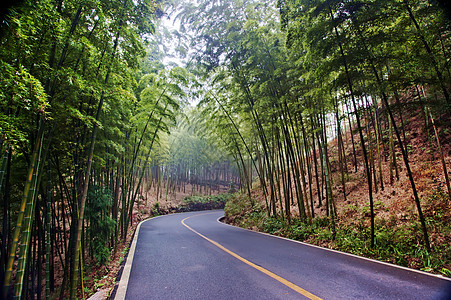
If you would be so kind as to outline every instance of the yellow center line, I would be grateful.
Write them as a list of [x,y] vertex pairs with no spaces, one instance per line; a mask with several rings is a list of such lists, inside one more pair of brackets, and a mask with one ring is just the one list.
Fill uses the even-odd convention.
[[187,228],[227,253],[241,261],[254,268],[269,276],[283,284],[302,295],[310,299],[315,300],[320,300],[322,299],[305,290],[291,282],[268,270],[251,262],[235,253],[213,240],[210,239],[198,232],[189,226],[185,224],[185,220],[198,216],[203,215],[206,213],[187,217],[180,222]]

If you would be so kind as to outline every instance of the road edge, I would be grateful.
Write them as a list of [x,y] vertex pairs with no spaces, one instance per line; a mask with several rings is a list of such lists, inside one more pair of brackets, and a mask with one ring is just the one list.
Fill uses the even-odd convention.
[[134,235],[127,257],[119,282],[114,299],[115,300],[121,300],[125,299],[131,268],[133,261],[134,255],[136,248],[137,241],[141,224],[150,219],[148,219],[141,221],[136,227]]
[[401,269],[414,272],[420,274],[433,277],[447,281],[451,282],[451,278],[446,277],[441,275],[430,273],[416,269],[406,267],[390,263],[369,258],[341,251],[319,246],[299,241],[266,233],[244,228],[226,223],[221,221],[221,220],[225,219],[225,216],[221,216],[215,220],[219,223],[244,230],[249,231],[268,236],[289,241],[316,248],[321,249],[332,252],[360,259],[376,263]]
[[141,221],[137,226],[135,230],[133,239],[130,248],[128,252],[127,257],[116,291],[115,295],[113,299],[116,300],[124,300],[125,298],[132,265],[136,248],[136,246],[141,225],[145,222],[162,216],[156,216]]

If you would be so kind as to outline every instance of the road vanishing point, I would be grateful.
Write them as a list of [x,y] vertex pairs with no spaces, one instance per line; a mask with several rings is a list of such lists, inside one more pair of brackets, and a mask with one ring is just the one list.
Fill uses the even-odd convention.
[[114,299],[138,300],[143,299],[391,299],[451,299],[451,280],[419,271],[409,269],[311,245],[247,230],[224,224],[217,220],[225,214],[222,210],[174,214],[153,218],[143,222],[138,226]]

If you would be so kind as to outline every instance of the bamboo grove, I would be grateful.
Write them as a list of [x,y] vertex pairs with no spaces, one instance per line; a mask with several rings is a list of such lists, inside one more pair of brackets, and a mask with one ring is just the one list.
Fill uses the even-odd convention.
[[0,146],[2,159],[0,164],[1,234],[0,278],[3,286],[1,298],[74,299],[85,298],[85,277],[87,273],[107,263],[130,232],[138,204],[147,204],[150,189],[155,190],[156,201],[170,201],[177,191],[192,195],[217,193],[232,183],[239,187],[239,179],[228,157],[196,133],[196,124],[191,119],[187,100],[190,89],[196,90],[198,83],[186,69],[179,67],[166,68],[162,62],[163,55],[158,41],[161,37],[156,29],[163,14],[163,2],[150,0],[62,1],[26,1],[10,8],[1,23],[0,71]]
[[[269,1],[202,1],[184,4],[178,16],[189,39],[186,43],[195,56],[192,68],[207,82],[203,87],[203,96],[198,108],[211,139],[216,141],[234,157],[240,171],[243,192],[253,201],[253,185],[259,186],[265,200],[267,214],[284,218],[289,222],[294,216],[310,223],[322,207],[330,220],[332,234],[337,211],[332,187],[340,185],[340,194],[345,200],[348,193],[346,182],[351,174],[364,173],[370,210],[371,248],[375,245],[374,197],[388,184],[392,184],[402,176],[409,177],[412,199],[420,224],[424,250],[431,251],[428,234],[416,185],[410,166],[408,141],[406,137],[404,108],[419,109],[426,124],[425,129],[432,142],[435,159],[441,159],[447,187],[446,192],[450,196],[450,186],[439,134],[434,119],[443,130],[449,127],[450,99],[450,22],[443,10],[431,2],[419,0],[329,1],[280,0],[276,3]],[[329,143],[334,138],[338,144],[338,151],[330,151]],[[416,100],[410,103],[401,97],[406,94],[412,94]],[[388,161],[389,176],[383,176],[383,163]],[[332,170],[338,170],[340,176],[332,178]]]
[[[151,176],[156,179],[165,179],[167,183],[159,184],[166,188],[165,197],[170,201],[171,197],[168,198],[168,193],[174,195],[178,193],[193,195],[197,194],[202,195],[210,195],[226,191],[235,190],[240,186],[240,178],[234,163],[229,157],[226,152],[222,151],[217,143],[211,143],[205,136],[203,122],[197,122],[200,118],[193,109],[188,108],[183,115],[183,120],[177,120],[177,127],[172,129],[168,139],[168,149],[164,152],[167,157],[159,163],[156,159],[157,166],[152,170],[155,172],[164,172],[164,174]],[[162,197],[162,190],[158,188],[158,181],[153,184],[160,192],[160,200]]]
[[133,209],[141,194],[143,182],[151,180],[150,166],[160,144],[160,139],[175,122],[184,94],[182,87],[187,85],[186,71],[180,68],[164,71],[159,62],[151,59],[151,52],[146,46],[154,33],[156,20],[161,14],[161,4],[157,1],[57,1],[43,0],[39,1],[25,1],[11,8],[1,23],[0,74],[0,146],[1,150],[0,189],[2,220],[0,280],[3,284],[2,298],[69,298],[74,299],[84,297],[84,269],[86,259],[90,258],[101,265],[106,262],[120,240],[125,238],[131,226]]
[[[166,201],[179,192],[195,194],[218,193],[224,185],[239,188],[254,205],[256,188],[260,189],[268,216],[280,216],[290,223],[295,217],[309,223],[323,212],[329,218],[332,233],[337,215],[336,199],[350,194],[347,178],[362,173],[370,209],[371,245],[375,244],[375,196],[402,176],[409,178],[412,201],[421,224],[422,248],[432,251],[414,176],[410,164],[405,108],[421,111],[434,159],[441,160],[448,196],[451,191],[442,145],[443,132],[449,129],[451,75],[449,61],[451,48],[450,20],[440,6],[425,0],[378,0],[366,1],[312,0],[258,0],[177,1],[141,0],[25,0],[5,14],[0,25],[0,182],[1,216],[0,278],[3,298],[84,298],[84,275],[87,259],[103,266],[132,227],[134,209],[153,187],[158,201]],[[165,6],[175,6],[180,27],[176,49],[182,58],[189,59],[186,67],[164,68],[156,28]],[[197,108],[188,108],[188,99],[198,100]],[[405,101],[405,94],[413,95],[414,101]],[[337,149],[331,150],[330,141],[336,141]]]

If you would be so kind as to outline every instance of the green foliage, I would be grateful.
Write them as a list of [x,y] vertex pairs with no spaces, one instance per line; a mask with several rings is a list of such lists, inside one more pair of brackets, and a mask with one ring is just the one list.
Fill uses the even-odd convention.
[[251,211],[254,211],[254,208],[257,212],[260,209],[257,207],[252,207],[250,199],[245,195],[241,193],[237,193],[232,196],[226,204],[225,209],[224,207],[226,217],[233,217],[235,218],[240,217]]
[[[259,221],[263,224],[257,228],[265,232],[278,235],[297,240],[323,245],[324,243],[331,244],[334,249],[379,260],[391,262],[400,265],[410,267],[419,267],[424,271],[441,273],[446,276],[451,275],[444,265],[449,265],[451,249],[449,245],[438,244],[434,245],[432,253],[430,253],[420,245],[422,240],[422,236],[418,234],[420,225],[417,221],[410,225],[405,225],[397,227],[391,226],[382,222],[376,228],[376,244],[374,248],[371,248],[368,238],[370,234],[369,228],[356,225],[341,226],[337,226],[335,240],[330,230],[328,218],[316,218],[312,226],[294,219],[292,225],[288,226],[284,221],[279,218],[260,216],[265,219]],[[242,222],[241,226],[252,227],[243,222]]]
[[344,214],[347,215],[352,215],[358,212],[359,210],[358,206],[350,204],[345,208]]
[[264,232],[267,232],[273,234],[280,231],[284,228],[285,222],[280,218],[273,216],[272,216],[268,218],[265,218],[260,227]]
[[[45,112],[48,107],[47,97],[40,81],[32,75],[24,68],[20,65],[17,69],[0,58],[0,85],[2,88],[0,91],[0,111],[4,112],[0,114],[0,122],[1,134],[3,138],[9,145],[15,149],[20,145],[28,142],[28,132],[32,130],[30,122],[38,115]],[[23,114],[18,114],[19,110]]]
[[[117,218],[122,217],[121,231],[127,232],[142,177],[151,164],[158,180],[166,180],[168,188],[181,180],[205,187],[209,166],[216,168],[235,163],[231,173],[239,174],[242,189],[249,187],[248,195],[200,197],[194,196],[183,201],[187,210],[221,207],[226,202],[226,216],[243,225],[299,239],[333,242],[328,218],[315,218],[312,225],[294,219],[290,223],[274,210],[268,218],[269,205],[262,207],[250,198],[251,179],[255,177],[264,191],[267,184],[273,192],[282,175],[303,165],[296,153],[310,153],[308,137],[329,130],[317,123],[336,107],[344,106],[351,92],[349,81],[353,83],[355,97],[400,93],[419,83],[425,86],[427,102],[448,110],[442,95],[450,83],[447,51],[450,47],[449,21],[438,7],[426,1],[374,1],[369,5],[352,1],[277,1],[278,7],[272,1],[216,1],[202,0],[180,4],[181,33],[177,41],[177,51],[190,59],[187,69],[177,67],[163,70],[162,53],[156,39],[149,36],[156,31],[154,18],[162,15],[161,0],[85,1],[25,0],[10,10],[1,25],[0,74],[0,148],[11,147],[13,152],[9,194],[10,215],[2,214],[2,218],[14,219],[32,149],[37,137],[37,119],[46,120],[42,158],[49,161],[49,175],[37,172],[43,179],[38,193],[53,191],[57,218],[69,211],[76,212],[79,194],[85,177],[95,173],[95,185],[90,186],[85,217],[88,225],[85,236],[91,253],[99,264],[105,263],[109,255],[109,244]],[[426,268],[437,270],[440,258],[451,256],[449,248],[435,245],[431,254],[416,246],[420,238],[418,224],[402,227],[389,226],[390,221],[377,220],[376,249],[370,249],[367,240],[370,234],[364,222],[337,228],[334,246],[386,260],[393,252],[396,261],[408,265],[413,263],[402,258],[411,254]],[[429,228],[449,232],[449,226],[441,219],[427,218]],[[348,206],[346,214],[370,214],[370,208]],[[87,171],[91,141],[95,149],[92,172]],[[196,109],[186,108],[188,97],[200,103]],[[386,210],[382,202],[376,201],[375,209]],[[362,113],[368,108],[362,103],[355,113]],[[272,202],[279,196],[265,194]],[[64,231],[65,241],[74,238]],[[218,184],[211,175],[208,184]],[[153,213],[161,213],[157,202]],[[384,75],[378,81],[375,74]],[[406,145],[410,153],[413,145]],[[147,49],[144,40],[150,40]],[[76,269],[67,265],[66,270]],[[442,268],[442,274],[450,271]]]
[[152,214],[153,216],[157,216],[160,215],[160,203],[158,202],[156,202],[152,210]]
[[226,193],[222,193],[224,194],[220,194],[208,196],[191,196],[183,198],[183,204],[179,207],[179,211],[197,211],[202,210],[221,209],[225,207],[226,203],[233,195]]
[[[451,265],[451,244],[432,240],[432,252],[428,252],[422,245],[421,224],[413,217],[407,223],[397,224],[393,217],[388,220],[376,218],[376,227],[375,247],[371,248],[369,237],[371,229],[362,221],[350,223],[338,222],[335,228],[335,238],[330,229],[330,217],[316,217],[311,224],[297,219],[292,219],[290,224],[279,216],[268,216],[261,208],[257,207],[252,208],[250,202],[244,194],[237,194],[228,201],[225,209],[226,221],[239,226],[323,246],[328,245],[334,249],[354,254],[397,264],[402,266],[418,268],[425,271],[437,273],[450,277],[451,273],[446,266]],[[445,236],[451,236],[451,226],[446,218],[437,208],[435,217],[427,217],[427,224],[432,232],[439,232]],[[447,197],[446,193],[438,191],[433,194],[434,200],[430,199],[431,203],[441,203]],[[343,215],[355,217],[359,210],[356,205],[349,205]],[[378,209],[384,209],[384,205],[379,201],[374,202]],[[368,208],[363,207],[360,213],[364,214]]]
[[104,265],[109,259],[111,252],[109,245],[111,235],[115,227],[116,223],[109,215],[110,208],[112,204],[112,196],[110,191],[100,186],[90,186],[88,192],[87,203],[85,213],[88,224],[87,229],[89,247],[94,258],[99,265]]

